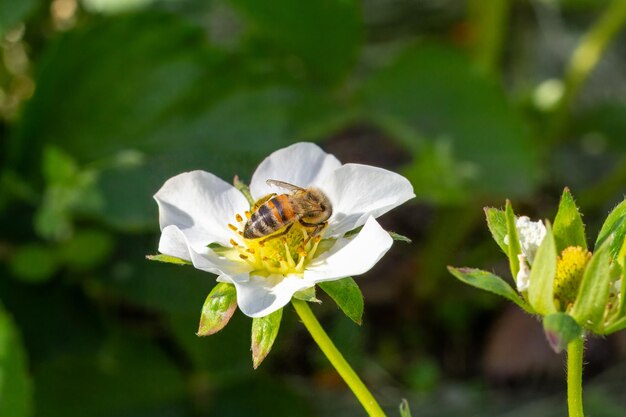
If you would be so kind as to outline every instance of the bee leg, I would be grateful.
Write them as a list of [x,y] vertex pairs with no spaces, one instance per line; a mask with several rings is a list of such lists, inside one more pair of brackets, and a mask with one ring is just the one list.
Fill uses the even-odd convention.
[[324,222],[316,224],[308,223],[302,220],[298,221],[305,227],[314,228],[312,232],[311,233],[310,232],[308,238],[302,243],[304,244],[308,243],[308,241],[317,235],[324,230],[328,223]]
[[291,223],[281,232],[277,234],[274,234],[268,237],[263,239],[258,243],[263,244],[267,241],[281,236],[287,234],[293,225],[293,223]]

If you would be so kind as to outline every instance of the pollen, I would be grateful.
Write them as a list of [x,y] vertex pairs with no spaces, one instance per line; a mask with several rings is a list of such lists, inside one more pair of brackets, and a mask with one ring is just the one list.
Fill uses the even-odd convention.
[[575,301],[585,269],[592,254],[588,251],[579,246],[572,246],[563,250],[557,260],[557,269],[553,288],[555,301],[558,305],[559,310],[563,311],[567,311]]
[[[230,247],[220,251],[220,255],[248,264],[256,275],[266,276],[275,275],[302,275],[307,265],[318,255],[330,245],[323,245],[325,249],[320,249],[320,242],[323,242],[323,231],[313,236],[313,228],[304,226],[297,222],[292,224],[290,228],[284,228],[271,235],[255,239],[247,239],[243,237],[242,229],[244,217],[238,213],[235,217],[236,223],[228,223],[227,227],[233,231],[233,236],[230,240]],[[250,217],[250,212],[243,212],[246,218]],[[239,227],[234,225],[239,223]]]

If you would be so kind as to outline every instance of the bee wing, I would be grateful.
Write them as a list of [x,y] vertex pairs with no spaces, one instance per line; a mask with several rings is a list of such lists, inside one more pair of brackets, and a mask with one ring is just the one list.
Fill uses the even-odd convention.
[[293,192],[301,191],[305,191],[305,189],[289,183],[277,180],[269,179],[265,181],[268,185],[272,185],[275,186],[289,190]]

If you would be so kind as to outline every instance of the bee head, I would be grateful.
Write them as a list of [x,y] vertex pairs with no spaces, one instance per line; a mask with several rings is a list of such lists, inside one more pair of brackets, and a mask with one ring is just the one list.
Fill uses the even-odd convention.
[[317,224],[322,223],[328,220],[332,214],[332,205],[325,193],[316,188],[307,188],[306,199],[307,203],[306,213],[302,218],[306,223]]

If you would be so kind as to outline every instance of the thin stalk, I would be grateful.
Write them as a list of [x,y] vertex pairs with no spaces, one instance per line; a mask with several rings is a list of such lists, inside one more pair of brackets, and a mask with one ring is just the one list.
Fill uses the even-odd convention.
[[569,417],[584,417],[582,398],[582,371],[583,357],[584,341],[583,336],[569,343],[567,350],[567,383],[568,411]]
[[486,2],[483,0],[474,0],[469,2],[469,13],[475,32],[474,49],[474,57],[479,68],[486,73],[491,74],[496,74],[500,63],[501,55],[509,17],[510,6],[510,0],[493,0]]
[[614,38],[626,22],[626,0],[615,0],[611,4],[583,37],[573,53],[567,66],[564,78],[564,90],[562,98],[556,110],[555,119],[555,134],[553,140],[557,141],[561,139],[562,130],[566,123],[569,110],[574,99],[588,77],[595,68],[608,45]]
[[347,384],[367,412],[370,417],[386,417],[380,406],[362,381],[348,363],[321,326],[306,302],[293,298],[292,303],[297,313],[305,326],[313,338],[330,362]]

